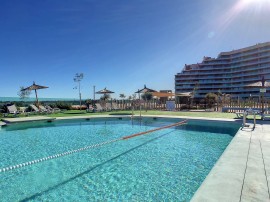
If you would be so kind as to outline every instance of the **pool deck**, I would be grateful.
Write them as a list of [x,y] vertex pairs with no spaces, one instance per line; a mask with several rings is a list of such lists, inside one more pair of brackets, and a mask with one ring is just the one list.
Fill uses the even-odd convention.
[[[191,201],[196,202],[207,201],[211,202],[222,201],[270,201],[269,181],[270,179],[270,121],[257,121],[256,129],[252,130],[252,124],[249,122],[250,127],[246,127],[239,130],[215,165],[206,178],[193,197]],[[33,121],[64,120],[71,119],[113,118],[128,117],[130,118],[130,115],[122,116],[124,115],[98,115],[96,116],[85,116],[63,117],[53,118],[41,116],[4,119],[5,122],[10,123]],[[228,123],[233,122],[241,122],[241,120],[214,118],[195,117],[173,116],[154,116],[150,115],[142,117],[172,118],[208,120],[219,121],[223,121]]]
[[10,118],[3,118],[2,121],[6,123],[15,123],[24,122],[39,121],[48,121],[55,120],[55,118],[48,117],[44,116],[35,116],[31,117],[26,117]]
[[6,125],[6,123],[0,121],[0,126],[2,126]]
[[270,126],[268,121],[268,124],[257,124],[255,129],[252,131],[252,127],[240,129],[218,161],[195,194],[191,201],[194,202],[205,201],[209,202],[220,201],[270,201],[269,189],[270,171]]

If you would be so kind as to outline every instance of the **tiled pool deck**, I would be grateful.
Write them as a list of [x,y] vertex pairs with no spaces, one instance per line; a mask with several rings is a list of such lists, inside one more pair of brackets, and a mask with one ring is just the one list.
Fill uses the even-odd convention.
[[192,199],[193,202],[202,201],[269,201],[269,189],[268,182],[270,178],[270,124],[257,124],[255,130],[247,129],[239,130],[238,132],[220,158]]
[[0,126],[6,125],[6,123],[0,121]]
[[[205,180],[195,194],[192,199],[193,202],[210,201],[227,201],[270,201],[270,198],[268,182],[270,178],[270,121],[266,121],[262,122],[258,122],[255,129],[252,131],[252,127],[240,129],[222,155]],[[236,120],[231,119],[218,119],[214,118],[192,117],[166,116],[144,116],[147,117],[157,117],[180,118],[223,121],[228,124]],[[52,120],[47,117],[27,117],[25,118],[14,118],[9,122],[21,122],[39,120]],[[56,118],[57,120],[66,119],[79,119],[101,117],[131,117],[129,116],[81,116]]]

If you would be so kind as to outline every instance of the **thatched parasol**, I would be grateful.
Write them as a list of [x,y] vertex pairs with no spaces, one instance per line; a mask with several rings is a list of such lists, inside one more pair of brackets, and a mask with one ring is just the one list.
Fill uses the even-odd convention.
[[134,93],[147,93],[158,92],[154,90],[146,87],[146,85],[144,85],[144,88],[140,90],[139,90],[136,92]]
[[107,89],[106,90],[106,86],[105,88],[101,90],[96,92],[96,94],[110,94],[114,93],[114,92]]
[[37,106],[39,102],[38,100],[37,91],[37,90],[42,89],[48,88],[48,87],[35,84],[35,82],[32,83],[34,84],[26,88],[22,89],[22,91],[27,91],[25,90],[30,91],[34,90],[35,91]]
[[[101,90],[96,92],[96,94],[103,94],[104,98],[104,100],[107,98],[105,97],[108,93],[109,94],[115,93],[113,91],[106,89],[106,86],[105,88]],[[108,97],[109,99],[109,96]]]

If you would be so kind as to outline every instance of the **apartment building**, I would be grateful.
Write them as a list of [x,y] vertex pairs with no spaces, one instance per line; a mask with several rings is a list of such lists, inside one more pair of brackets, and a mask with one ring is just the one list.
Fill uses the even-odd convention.
[[[204,98],[206,94],[210,92],[215,93],[219,92],[232,95],[230,97],[237,98],[258,97],[260,94],[260,87],[256,88],[249,88],[245,86],[247,85],[261,80],[263,75],[266,80],[270,81],[270,41],[265,43],[261,43],[253,46],[227,52],[221,52],[217,58],[205,57],[201,63],[185,65],[181,73],[177,73],[175,76],[175,92],[178,93],[191,92],[195,89],[195,98]],[[270,89],[268,89],[264,96],[270,97]]]

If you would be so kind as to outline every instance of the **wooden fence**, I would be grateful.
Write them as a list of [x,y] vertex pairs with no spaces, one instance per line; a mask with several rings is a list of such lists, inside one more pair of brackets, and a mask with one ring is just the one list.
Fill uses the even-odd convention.
[[[233,113],[242,111],[249,108],[261,110],[262,108],[262,102],[259,100],[252,100],[248,99],[244,100],[231,99],[225,103],[215,103],[211,108],[215,111]],[[116,102],[119,108],[124,110],[125,109],[132,109],[132,105],[134,105],[134,109],[138,111],[141,102],[141,106],[142,110],[145,110],[146,108],[150,110],[166,110],[166,102],[164,103],[163,101],[163,103],[158,100],[152,100],[148,102],[148,103],[142,100],[139,103],[139,100],[132,101],[130,100],[115,100],[112,102]],[[205,109],[209,109],[209,107],[207,103],[202,103],[198,102],[191,105],[191,103],[179,103],[175,100],[175,108],[177,111],[193,109],[193,110],[198,109],[196,110]],[[266,114],[270,114],[270,99],[266,99],[264,102],[264,110]]]

